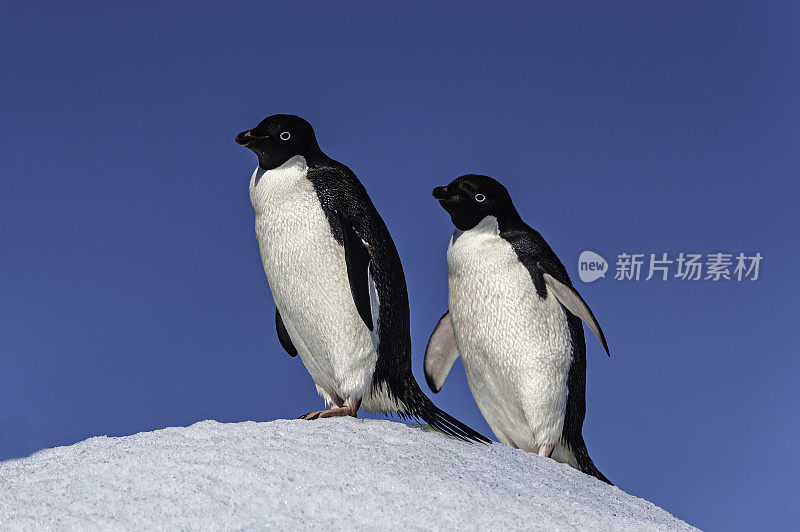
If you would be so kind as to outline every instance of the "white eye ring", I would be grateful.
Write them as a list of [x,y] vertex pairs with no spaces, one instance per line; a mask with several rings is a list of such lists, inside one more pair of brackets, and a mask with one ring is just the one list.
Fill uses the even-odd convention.
[[290,139],[291,135],[288,131],[281,132],[279,136],[281,140],[286,141]]
[[486,198],[485,195],[478,193],[480,194],[476,194],[474,198],[477,202],[481,203],[485,201]]

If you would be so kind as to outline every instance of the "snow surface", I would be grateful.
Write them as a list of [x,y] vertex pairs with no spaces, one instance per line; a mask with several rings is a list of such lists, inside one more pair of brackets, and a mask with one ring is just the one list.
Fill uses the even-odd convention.
[[469,444],[417,426],[387,421],[342,418],[224,424],[209,420],[184,428],[170,428],[124,437],[95,437],[74,445],[45,450],[26,458],[0,463],[0,527],[4,529],[231,529],[235,528],[404,529],[560,529],[695,530],[650,502],[632,496],[562,464],[498,444]]

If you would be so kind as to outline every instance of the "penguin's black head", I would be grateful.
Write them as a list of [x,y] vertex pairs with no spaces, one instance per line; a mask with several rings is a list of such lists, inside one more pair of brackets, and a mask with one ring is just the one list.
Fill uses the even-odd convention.
[[494,216],[500,221],[510,218],[520,218],[505,187],[491,177],[480,175],[469,174],[457,178],[447,185],[434,188],[433,195],[450,215],[453,223],[457,229],[464,231],[471,229],[487,216]]
[[254,128],[238,134],[235,139],[237,143],[251,150],[257,155],[260,167],[265,171],[279,167],[291,158],[298,155],[303,156],[307,159],[321,154],[312,126],[304,119],[294,115],[277,114],[268,117],[263,120]]

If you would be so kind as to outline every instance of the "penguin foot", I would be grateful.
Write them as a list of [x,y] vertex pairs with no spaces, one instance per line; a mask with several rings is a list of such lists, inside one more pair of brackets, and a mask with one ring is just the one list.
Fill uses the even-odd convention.
[[344,402],[344,406],[341,406],[321,411],[311,412],[299,417],[298,419],[311,420],[332,417],[339,417],[346,416],[357,417],[357,412],[361,402],[360,400],[348,400]]
[[347,407],[339,407],[320,411],[310,412],[300,417],[297,419],[311,420],[332,417],[351,416],[356,417],[354,412],[351,413],[351,409]]
[[540,456],[548,458],[550,457],[553,451],[555,445],[543,444],[539,447],[537,454]]

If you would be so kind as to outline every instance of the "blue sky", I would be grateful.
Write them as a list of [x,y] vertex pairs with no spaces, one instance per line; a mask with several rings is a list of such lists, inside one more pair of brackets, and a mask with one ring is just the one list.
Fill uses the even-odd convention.
[[[258,254],[247,187],[256,158],[233,142],[234,135],[273,113],[296,113],[313,122],[323,150],[356,171],[388,224],[402,257],[410,292],[415,374],[424,387],[422,359],[427,337],[446,306],[445,248],[453,226],[429,192],[464,172],[488,173],[506,184],[524,218],[548,239],[600,321],[614,356],[608,360],[595,338],[589,338],[586,441],[597,466],[618,485],[703,528],[732,530],[793,524],[798,488],[796,398],[797,357],[797,176],[800,133],[798,7],[788,2],[752,3],[727,2],[497,3],[242,3],[231,4],[5,4],[0,18],[3,186],[0,202],[0,240],[6,257],[0,263],[0,459],[101,435],[122,435],[209,419],[231,422],[295,417],[322,405],[302,364],[281,351],[273,326],[274,309]],[[577,256],[589,248],[613,262],[619,253],[760,253],[764,256],[758,281],[616,281],[610,276],[587,285],[577,280]],[[459,364],[436,399],[441,407],[488,434]]]

